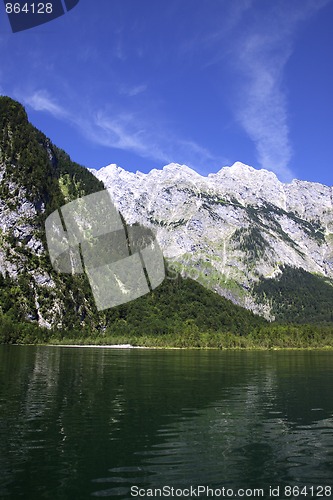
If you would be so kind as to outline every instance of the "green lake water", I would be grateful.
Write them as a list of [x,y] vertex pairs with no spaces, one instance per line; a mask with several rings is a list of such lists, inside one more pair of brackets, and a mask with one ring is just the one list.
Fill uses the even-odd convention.
[[225,498],[248,498],[333,498],[333,351],[230,351],[158,350],[13,346],[0,346],[0,499],[42,499],[77,500],[99,497],[118,499],[143,498],[159,498],[158,493],[151,494],[152,490],[168,486],[164,498],[189,497],[191,487],[201,486],[213,489],[214,495],[206,489],[201,498],[223,498],[223,486]]

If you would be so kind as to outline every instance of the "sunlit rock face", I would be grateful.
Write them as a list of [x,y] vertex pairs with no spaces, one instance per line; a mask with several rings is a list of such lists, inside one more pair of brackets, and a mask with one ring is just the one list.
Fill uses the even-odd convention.
[[139,223],[154,229],[159,243],[171,266],[239,304],[270,318],[269,304],[257,304],[252,293],[252,286],[261,277],[277,278],[281,265],[294,266],[333,279],[333,188],[316,183],[294,180],[288,184],[280,182],[274,173],[264,170],[258,170],[238,162],[230,167],[224,167],[216,173],[203,177],[187,166],[172,163],[159,170],[153,170],[147,174],[128,172],[113,164],[98,170],[90,170],[108,188],[113,201],[128,223]]

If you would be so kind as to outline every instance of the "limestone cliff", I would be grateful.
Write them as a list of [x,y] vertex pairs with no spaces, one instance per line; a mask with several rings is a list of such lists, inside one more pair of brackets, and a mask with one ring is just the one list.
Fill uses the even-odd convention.
[[236,303],[271,318],[269,302],[259,303],[253,291],[253,285],[263,278],[276,278],[281,272],[281,265],[299,268],[333,279],[333,188],[316,183],[295,180],[288,184],[281,183],[273,172],[258,170],[238,162],[230,167],[225,167],[215,174],[204,177],[184,165],[172,164],[166,166],[161,170],[153,170],[147,174],[128,172],[113,164],[92,173],[108,188],[116,205],[129,223],[139,222],[155,229],[157,237],[165,255],[176,269],[232,300]]

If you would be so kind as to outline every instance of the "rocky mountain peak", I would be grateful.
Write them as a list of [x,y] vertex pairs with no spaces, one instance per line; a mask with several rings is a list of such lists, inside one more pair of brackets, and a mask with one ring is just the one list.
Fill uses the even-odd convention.
[[239,304],[269,316],[269,304],[266,309],[255,303],[251,290],[260,279],[273,278],[279,275],[280,264],[295,267],[333,279],[333,215],[332,188],[320,184],[294,180],[288,184],[281,183],[273,172],[265,170],[257,170],[238,161],[230,167],[224,167],[216,173],[204,177],[185,165],[171,164],[160,170],[153,170],[147,174],[135,173],[112,169],[112,175],[106,175],[105,169],[91,171],[98,179],[102,180],[110,192],[115,204],[129,223],[138,222],[154,229],[165,256],[184,274],[188,274],[207,286]]

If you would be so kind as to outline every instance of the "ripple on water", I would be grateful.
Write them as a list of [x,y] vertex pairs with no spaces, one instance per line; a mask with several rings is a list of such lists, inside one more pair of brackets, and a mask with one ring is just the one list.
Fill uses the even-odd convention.
[[[89,496],[129,500],[131,486],[158,488],[164,485],[185,486],[202,484],[235,488],[258,486],[296,484],[311,485],[332,484],[333,458],[333,354],[300,353],[148,352],[113,352],[109,350],[20,348],[6,349],[2,356],[0,347],[0,366],[8,366],[8,371],[4,375],[5,384],[0,384],[1,417],[0,422],[0,497],[34,499],[39,498],[85,498]],[[9,351],[13,353],[13,362],[7,363]]]

